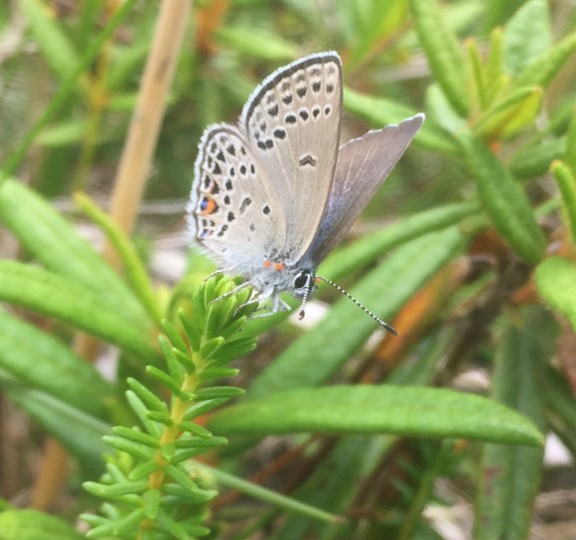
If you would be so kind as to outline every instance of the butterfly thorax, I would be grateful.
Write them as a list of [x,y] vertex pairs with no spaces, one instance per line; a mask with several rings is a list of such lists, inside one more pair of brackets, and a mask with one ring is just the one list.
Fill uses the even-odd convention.
[[269,260],[264,260],[261,266],[254,268],[244,276],[253,286],[259,293],[266,297],[274,296],[282,292],[287,291],[299,298],[306,296],[310,296],[315,281],[314,276],[314,270],[306,265],[287,265],[283,263]]

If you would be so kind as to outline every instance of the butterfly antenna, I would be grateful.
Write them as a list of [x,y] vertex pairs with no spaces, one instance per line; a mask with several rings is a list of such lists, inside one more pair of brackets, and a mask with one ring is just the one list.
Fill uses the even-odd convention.
[[316,278],[327,283],[343,294],[349,299],[357,306],[373,319],[381,326],[385,329],[390,333],[396,336],[399,334],[393,327],[377,316],[369,310],[349,293],[339,285],[329,279],[320,276],[316,276]]
[[313,278],[312,274],[307,274],[307,280],[305,290],[300,307],[300,310],[298,316],[298,320],[302,320],[305,315],[305,309],[304,309],[310,295],[311,290],[313,286]]

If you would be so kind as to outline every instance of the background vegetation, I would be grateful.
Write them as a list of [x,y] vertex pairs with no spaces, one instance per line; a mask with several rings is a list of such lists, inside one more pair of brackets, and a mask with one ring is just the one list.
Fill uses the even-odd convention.
[[[575,113],[576,11],[568,0],[457,0],[332,0],[327,2],[246,0],[83,2],[16,0],[0,4],[0,242],[0,387],[2,391],[0,434],[0,538],[135,538],[420,539],[571,538],[575,527],[573,469],[567,465],[544,466],[544,434],[562,440],[570,461],[576,452],[575,351],[576,301],[576,117]],[[281,65],[312,52],[334,49],[343,57],[345,83],[343,140],[423,111],[428,117],[415,141],[345,243],[323,263],[318,273],[337,281],[401,332],[396,339],[375,331],[375,322],[333,291],[320,289],[318,297],[331,303],[324,318],[308,329],[283,315],[252,320],[240,294],[214,304],[210,301],[235,286],[228,278],[203,279],[214,268],[198,253],[189,253],[183,215],[200,135],[209,122],[235,121],[247,96],[263,77]]]

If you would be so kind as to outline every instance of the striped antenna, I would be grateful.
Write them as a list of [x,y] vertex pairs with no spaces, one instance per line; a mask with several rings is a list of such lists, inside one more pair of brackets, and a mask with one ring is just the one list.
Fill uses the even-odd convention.
[[[361,309],[381,326],[390,333],[396,336],[399,334],[393,327],[377,316],[369,310],[349,293],[339,285],[329,279],[320,276],[316,276],[316,278],[330,285],[343,294],[349,299],[357,306]],[[303,311],[300,312],[300,318],[304,317],[303,316]]]

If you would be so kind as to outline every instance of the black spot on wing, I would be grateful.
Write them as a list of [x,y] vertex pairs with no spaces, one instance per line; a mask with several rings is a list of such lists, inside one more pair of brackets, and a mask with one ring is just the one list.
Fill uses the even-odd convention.
[[299,161],[299,166],[302,167],[309,166],[315,169],[317,165],[317,161],[315,157],[310,154],[305,154],[307,155],[302,156]]

